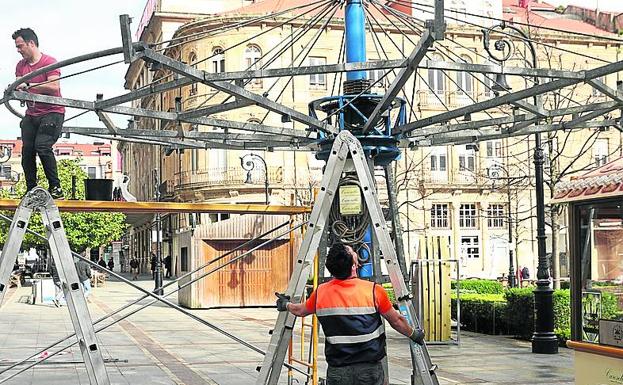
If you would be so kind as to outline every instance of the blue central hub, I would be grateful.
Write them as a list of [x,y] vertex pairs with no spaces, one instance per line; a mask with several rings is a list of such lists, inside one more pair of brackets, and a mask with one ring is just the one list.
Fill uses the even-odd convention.
[[[348,0],[345,12],[345,34],[346,56],[347,63],[367,62],[366,49],[365,16],[362,0]],[[365,71],[353,71],[347,73],[347,81],[368,79]]]
[[[404,100],[396,98],[385,115],[373,129],[363,134],[361,130],[383,96],[370,92],[370,82],[367,78],[367,71],[358,70],[347,72],[346,80],[343,85],[344,95],[316,100],[309,104],[309,115],[322,120],[324,114],[331,124],[334,120],[339,131],[347,130],[360,140],[366,153],[374,159],[375,165],[386,165],[399,157],[398,140],[392,136],[392,127],[406,123],[406,109]],[[345,50],[347,63],[367,62],[366,47],[366,16],[363,2],[368,0],[347,0],[345,11]],[[316,157],[322,160],[327,160],[333,142],[333,138],[327,138],[324,134],[320,134],[319,143],[321,148]]]

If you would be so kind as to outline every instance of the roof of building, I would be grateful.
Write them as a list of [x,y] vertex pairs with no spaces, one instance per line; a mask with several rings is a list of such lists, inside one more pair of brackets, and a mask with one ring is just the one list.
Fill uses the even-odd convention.
[[556,7],[548,3],[540,1],[526,1],[527,5],[526,7],[519,6],[522,0],[503,0],[503,18],[508,21],[514,21],[524,23],[528,23],[537,27],[544,27],[560,29],[565,31],[599,35],[612,35],[611,33],[595,26],[587,22],[573,18],[563,13],[556,13]]
[[[70,149],[72,153],[77,152],[81,152],[85,156],[89,156],[92,152],[100,150],[111,150],[111,143],[74,143],[58,142],[53,145],[53,150],[64,149]],[[0,145],[10,145],[12,148],[12,155],[21,155],[22,151],[22,140],[0,140]]]
[[564,203],[600,199],[623,196],[623,157],[612,161],[600,167],[590,171],[578,177],[573,178],[567,182],[560,183],[556,186],[553,203]]
[[[316,4],[312,5],[315,1],[305,0],[263,0],[247,5],[232,11],[222,13],[229,15],[233,13],[244,14],[250,14],[261,15],[273,13],[288,9],[292,9],[288,14],[297,15],[309,12],[308,15],[312,16],[321,12],[328,6],[324,4]],[[340,7],[333,17],[343,18],[345,13],[345,7]],[[382,15],[376,7],[370,7],[369,10],[373,15]]]
[[[546,27],[559,29],[571,32],[579,32],[587,34],[604,35],[613,35],[587,22],[573,18],[568,15],[555,12],[556,7],[546,2],[530,0],[502,0],[503,14],[504,20],[513,21],[532,24],[536,27]],[[299,9],[293,9],[290,13],[295,15],[304,13],[309,11],[311,16],[324,10],[324,6],[320,6],[316,5],[312,6],[310,0],[262,0],[225,13],[229,15],[232,13],[262,15],[282,11],[288,9],[300,7]],[[333,17],[344,18],[344,7],[341,7]],[[374,14],[381,15],[376,7],[372,7],[368,9]],[[526,7],[519,6],[525,1]],[[406,9],[402,5],[401,10]],[[306,5],[311,5],[307,7],[302,7]]]

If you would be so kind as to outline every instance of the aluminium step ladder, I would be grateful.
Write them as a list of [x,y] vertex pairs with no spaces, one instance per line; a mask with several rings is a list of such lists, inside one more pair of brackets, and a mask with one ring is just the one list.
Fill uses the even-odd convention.
[[81,283],[77,273],[70,248],[58,209],[49,193],[41,187],[37,187],[27,193],[20,203],[13,218],[4,248],[0,256],[0,304],[6,292],[11,272],[14,265],[15,258],[21,247],[29,222],[34,210],[41,211],[42,220],[47,232],[48,241],[67,304],[91,385],[109,385],[110,381],[104,363],[102,353],[97,340]]
[[[401,314],[406,317],[412,327],[420,327],[412,301],[412,296],[408,290],[397,260],[396,252],[384,219],[366,156],[359,141],[349,131],[342,131],[336,138],[326,165],[319,193],[311,214],[307,230],[297,257],[291,278],[285,293],[296,303],[300,302],[313,260],[320,243],[342,173],[354,170],[361,184],[361,190],[370,215],[371,224],[393,285]],[[277,385],[296,319],[291,313],[284,311],[279,313],[264,360],[260,368],[256,385]],[[410,341],[410,349],[413,366],[412,385],[439,385],[435,372],[436,365],[433,365],[426,347]]]

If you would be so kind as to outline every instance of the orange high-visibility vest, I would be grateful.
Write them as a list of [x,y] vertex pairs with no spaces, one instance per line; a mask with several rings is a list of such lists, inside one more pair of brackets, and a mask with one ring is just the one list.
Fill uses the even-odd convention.
[[375,283],[355,278],[345,280],[334,279],[319,286],[316,291],[316,298],[315,311],[322,326],[325,336],[325,356],[329,365],[337,367],[366,362],[377,362],[386,356],[384,324],[375,303]]

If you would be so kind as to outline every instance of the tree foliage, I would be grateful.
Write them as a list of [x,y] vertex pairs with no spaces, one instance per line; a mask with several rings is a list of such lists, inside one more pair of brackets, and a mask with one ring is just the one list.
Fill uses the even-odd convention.
[[[77,252],[83,251],[87,248],[96,248],[115,240],[120,239],[126,229],[125,215],[120,213],[87,212],[69,213],[61,212],[61,216],[70,247]],[[79,160],[62,159],[58,163],[58,172],[62,188],[67,198],[71,194],[72,176],[76,176],[76,199],[85,199],[84,181],[87,177],[86,173],[79,167]],[[29,224],[30,229],[45,236],[45,231],[41,219],[41,215],[37,212],[32,215]],[[47,242],[31,234],[27,234],[23,243],[23,248],[47,245]],[[5,221],[0,224],[0,244],[5,242],[10,224]],[[27,189],[23,178],[15,185],[15,193],[18,197],[23,195]],[[42,188],[48,188],[43,168],[39,165],[37,173]],[[8,192],[4,189],[1,196],[8,197]],[[14,213],[4,213],[7,217],[12,217]]]

